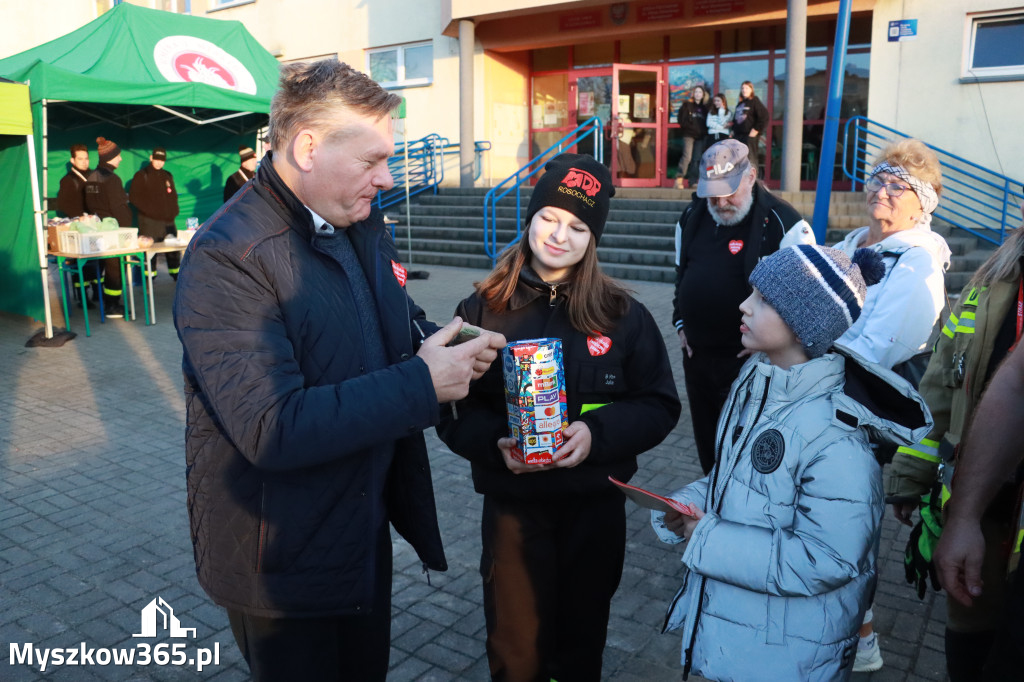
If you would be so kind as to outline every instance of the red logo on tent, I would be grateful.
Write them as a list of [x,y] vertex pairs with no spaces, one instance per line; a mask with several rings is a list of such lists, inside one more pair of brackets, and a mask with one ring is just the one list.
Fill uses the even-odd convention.
[[391,262],[394,275],[401,286],[405,286],[407,279],[407,270],[400,264],[393,260]]
[[733,240],[728,243],[728,248],[731,254],[736,255],[743,249],[744,243],[742,240]]
[[224,88],[235,89],[237,83],[229,70],[207,55],[192,51],[187,51],[177,55],[174,59],[173,66],[178,75],[186,82],[202,83]]
[[595,357],[603,355],[608,352],[612,344],[611,339],[606,336],[600,335],[590,336],[587,339],[587,344],[590,354]]

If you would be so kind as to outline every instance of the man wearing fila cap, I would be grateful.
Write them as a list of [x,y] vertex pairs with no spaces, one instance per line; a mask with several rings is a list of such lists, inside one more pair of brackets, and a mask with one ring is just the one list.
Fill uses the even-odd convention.
[[715,430],[719,415],[730,388],[745,360],[741,343],[739,305],[751,292],[748,279],[758,261],[777,250],[786,234],[812,236],[808,225],[792,206],[771,194],[757,179],[757,169],[750,164],[747,145],[728,138],[708,148],[702,156],[696,197],[683,212],[676,226],[676,283],[672,321],[677,330],[682,351],[686,386],[698,456],[705,474],[712,469],[715,458]]

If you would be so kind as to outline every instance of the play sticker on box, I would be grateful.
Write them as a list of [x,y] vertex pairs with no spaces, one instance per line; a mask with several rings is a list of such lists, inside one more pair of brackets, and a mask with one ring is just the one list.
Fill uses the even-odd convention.
[[563,431],[568,425],[561,339],[543,338],[509,343],[502,352],[506,402],[510,436],[518,441],[518,451],[512,451],[515,458],[528,464],[546,464],[554,461],[554,453],[563,444]]

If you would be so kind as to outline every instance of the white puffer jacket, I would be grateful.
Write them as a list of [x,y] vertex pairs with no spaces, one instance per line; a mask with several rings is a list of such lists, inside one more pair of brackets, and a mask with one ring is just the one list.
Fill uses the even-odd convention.
[[[861,316],[837,342],[863,357],[888,369],[927,349],[927,342],[945,304],[944,272],[950,265],[950,249],[943,238],[923,224],[908,230],[898,232],[869,247],[883,255],[886,273],[882,280],[868,288]],[[835,247],[852,257],[870,228],[862,227],[853,231]]]
[[[767,363],[764,355],[755,355],[743,367],[718,424],[718,461],[710,475],[672,494],[675,499],[698,506],[705,511],[683,553],[684,583],[669,607],[665,630],[682,628],[682,666],[713,680],[843,680],[851,673],[860,621],[873,596],[883,503],[881,472],[869,446],[869,439],[910,443],[924,436],[932,424],[928,408],[908,383],[893,373],[841,350],[784,370]],[[663,526],[663,514],[653,513],[651,522],[663,542],[681,541]]]

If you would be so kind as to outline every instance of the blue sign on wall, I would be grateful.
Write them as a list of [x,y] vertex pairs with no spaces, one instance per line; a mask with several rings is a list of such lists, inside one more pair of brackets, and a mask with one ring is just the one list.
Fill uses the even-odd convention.
[[917,35],[917,19],[890,21],[888,27],[888,42],[898,42],[916,39]]

